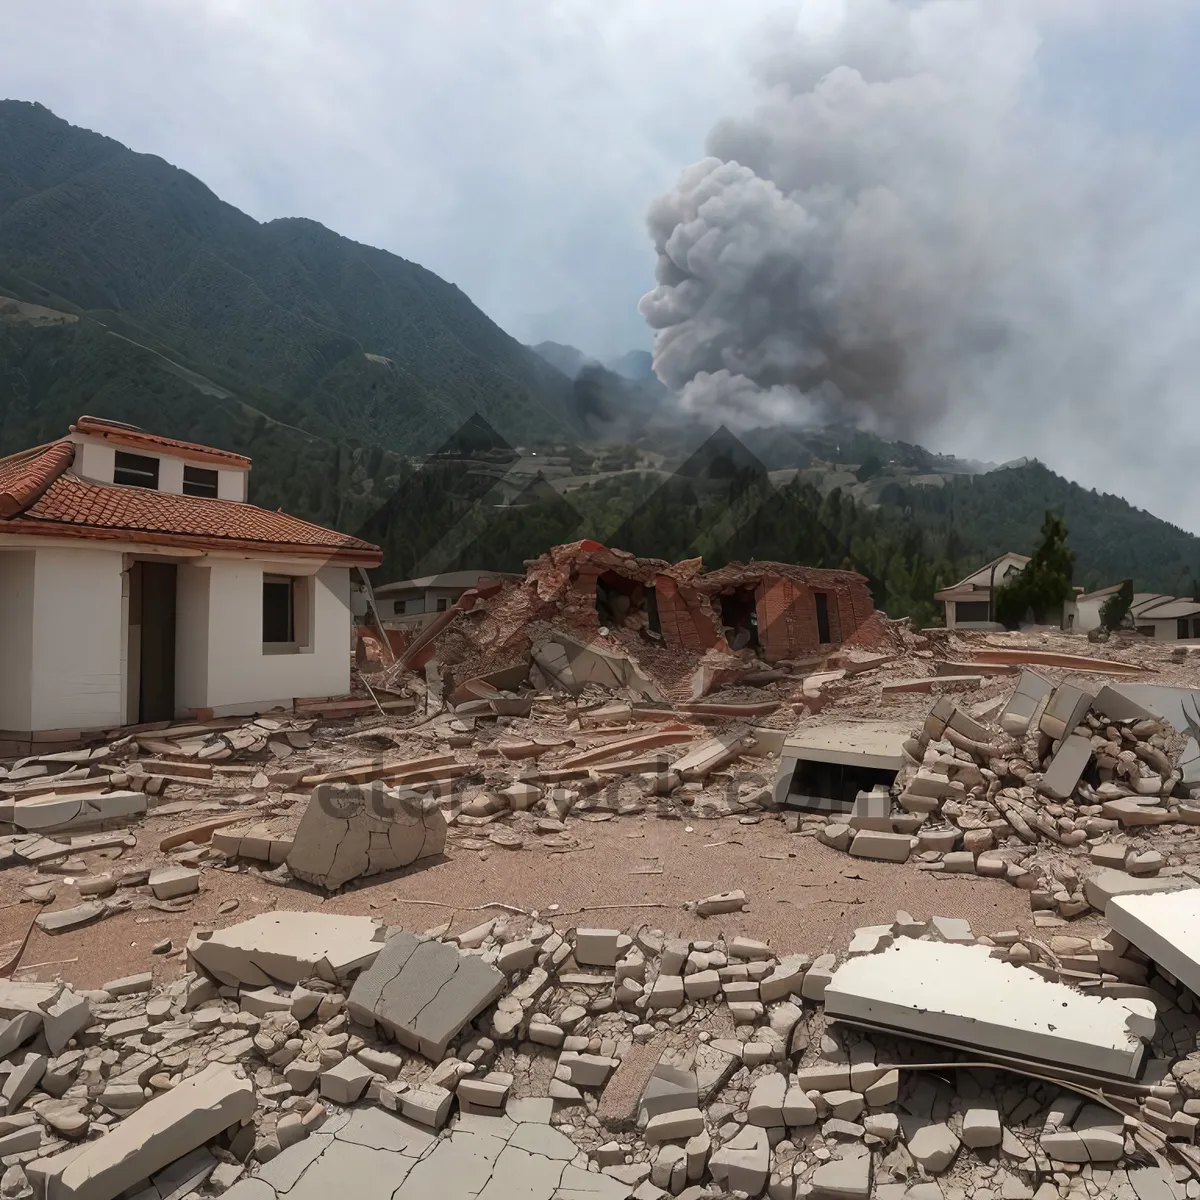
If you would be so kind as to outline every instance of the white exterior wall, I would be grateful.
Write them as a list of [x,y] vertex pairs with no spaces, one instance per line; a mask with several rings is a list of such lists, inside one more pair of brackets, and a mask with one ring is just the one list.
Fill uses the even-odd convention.
[[196,709],[208,707],[208,660],[210,641],[210,622],[209,599],[212,567],[207,563],[180,565],[177,570],[176,595],[176,709]]
[[39,730],[109,727],[124,723],[121,625],[124,608],[122,590],[123,556],[119,550],[66,547],[35,550],[30,722],[26,729]]
[[[204,685],[204,703],[195,703],[200,673],[192,663],[187,666],[188,699],[176,688],[182,706],[211,708],[218,712],[249,711],[290,703],[297,697],[343,695],[350,691],[350,640],[349,567],[330,566],[319,569],[313,578],[310,646],[294,653],[264,653],[262,639],[263,575],[301,575],[312,569],[275,562],[243,562],[212,560],[208,573],[207,602],[207,679]],[[178,638],[192,636],[193,618],[201,606],[193,594],[186,624],[181,611]]]
[[248,475],[248,470],[234,469],[218,469],[218,498],[243,503],[247,501]]
[[[157,458],[159,462],[159,491],[174,494],[182,494],[185,465],[208,470],[215,469],[212,463],[191,460],[177,455],[155,453],[152,448],[117,447],[102,439],[75,433],[71,438],[78,448],[73,469],[75,473],[88,480],[100,483],[113,483],[115,467],[115,456],[118,449],[145,457]],[[247,499],[249,469],[218,467],[218,498],[244,503]]]
[[31,719],[33,644],[32,639],[35,587],[35,551],[0,550],[0,730],[23,733],[30,731]]
[[183,485],[185,461],[179,458],[164,455],[159,457],[159,491],[178,495],[183,493]]
[[73,469],[75,473],[86,479],[102,483],[113,483],[115,467],[115,449],[108,444],[87,439],[74,438],[78,447]]

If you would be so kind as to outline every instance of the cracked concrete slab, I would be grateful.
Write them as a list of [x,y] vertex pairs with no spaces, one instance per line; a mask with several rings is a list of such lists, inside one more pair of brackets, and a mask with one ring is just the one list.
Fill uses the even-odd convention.
[[404,788],[389,789],[379,781],[364,785],[334,783],[317,786],[297,829],[286,861],[294,877],[334,891],[351,880],[405,867],[423,858],[443,854],[448,826],[436,799]]
[[384,927],[374,918],[303,912],[279,911],[265,913],[215,932],[198,932],[189,939],[188,950],[193,963],[225,985],[261,987],[274,983],[296,984],[318,976],[330,983],[346,982],[355,972],[369,966],[383,948]]
[[[344,1190],[350,1182],[363,1200],[427,1200],[435,1196],[458,1200],[628,1200],[633,1188],[619,1180],[588,1172],[582,1151],[565,1135],[547,1124],[552,1106],[534,1107],[527,1102],[510,1105],[511,1116],[462,1115],[441,1139],[398,1116],[376,1109],[360,1109],[327,1123],[321,1132],[289,1147],[261,1167],[255,1175],[237,1182],[226,1194],[229,1200],[320,1200]],[[538,1112],[545,1120],[519,1119]]]
[[356,980],[347,1003],[350,1016],[364,1026],[378,1025],[403,1046],[439,1062],[450,1040],[476,1015],[505,992],[505,975],[476,956],[463,954],[451,945],[436,941],[421,941],[403,930],[390,937],[369,969]]

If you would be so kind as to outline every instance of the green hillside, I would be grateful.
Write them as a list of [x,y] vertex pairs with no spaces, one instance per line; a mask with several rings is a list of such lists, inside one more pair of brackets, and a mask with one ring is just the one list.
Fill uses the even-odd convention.
[[71,126],[39,105],[2,100],[0,117],[0,289],[21,299],[84,312],[215,375],[230,389],[267,388],[289,403],[295,422],[318,433],[347,436],[400,451],[426,451],[478,411],[512,442],[571,432],[571,382],[499,328],[454,285],[395,255],[350,241],[312,221],[292,218],[261,224],[215,196],[202,182],[154,156],[135,153],[109,138]]

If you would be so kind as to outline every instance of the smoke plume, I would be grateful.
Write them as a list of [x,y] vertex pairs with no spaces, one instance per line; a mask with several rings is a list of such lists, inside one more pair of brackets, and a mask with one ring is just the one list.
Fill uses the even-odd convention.
[[1068,43],[1086,5],[1009,0],[845,0],[832,21],[806,3],[757,68],[761,100],[752,115],[723,121],[710,132],[706,158],[683,171],[675,187],[652,204],[648,222],[658,255],[655,287],[640,304],[655,335],[654,369],[688,410],[741,426],[848,418],[888,436],[907,437],[953,422],[983,429],[1022,415],[1056,428],[1169,402],[1196,376],[1197,238],[1180,192],[1181,174],[1144,131],[1115,132],[1085,106],[1059,102],[1072,84],[1053,77],[1069,55],[1047,52],[1047,42]]

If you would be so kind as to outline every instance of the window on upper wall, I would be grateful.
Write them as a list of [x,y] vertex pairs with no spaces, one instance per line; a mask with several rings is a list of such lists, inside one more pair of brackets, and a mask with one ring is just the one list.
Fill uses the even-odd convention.
[[156,489],[159,485],[159,459],[155,457],[136,455],[118,451],[115,455],[114,483]]
[[446,611],[448,606],[448,599],[444,597],[437,599],[436,607],[438,612]]
[[406,608],[406,600],[395,600],[393,604],[394,615],[404,615]]
[[183,477],[183,494],[211,498],[218,498],[218,472],[214,469],[207,469],[185,465]]

